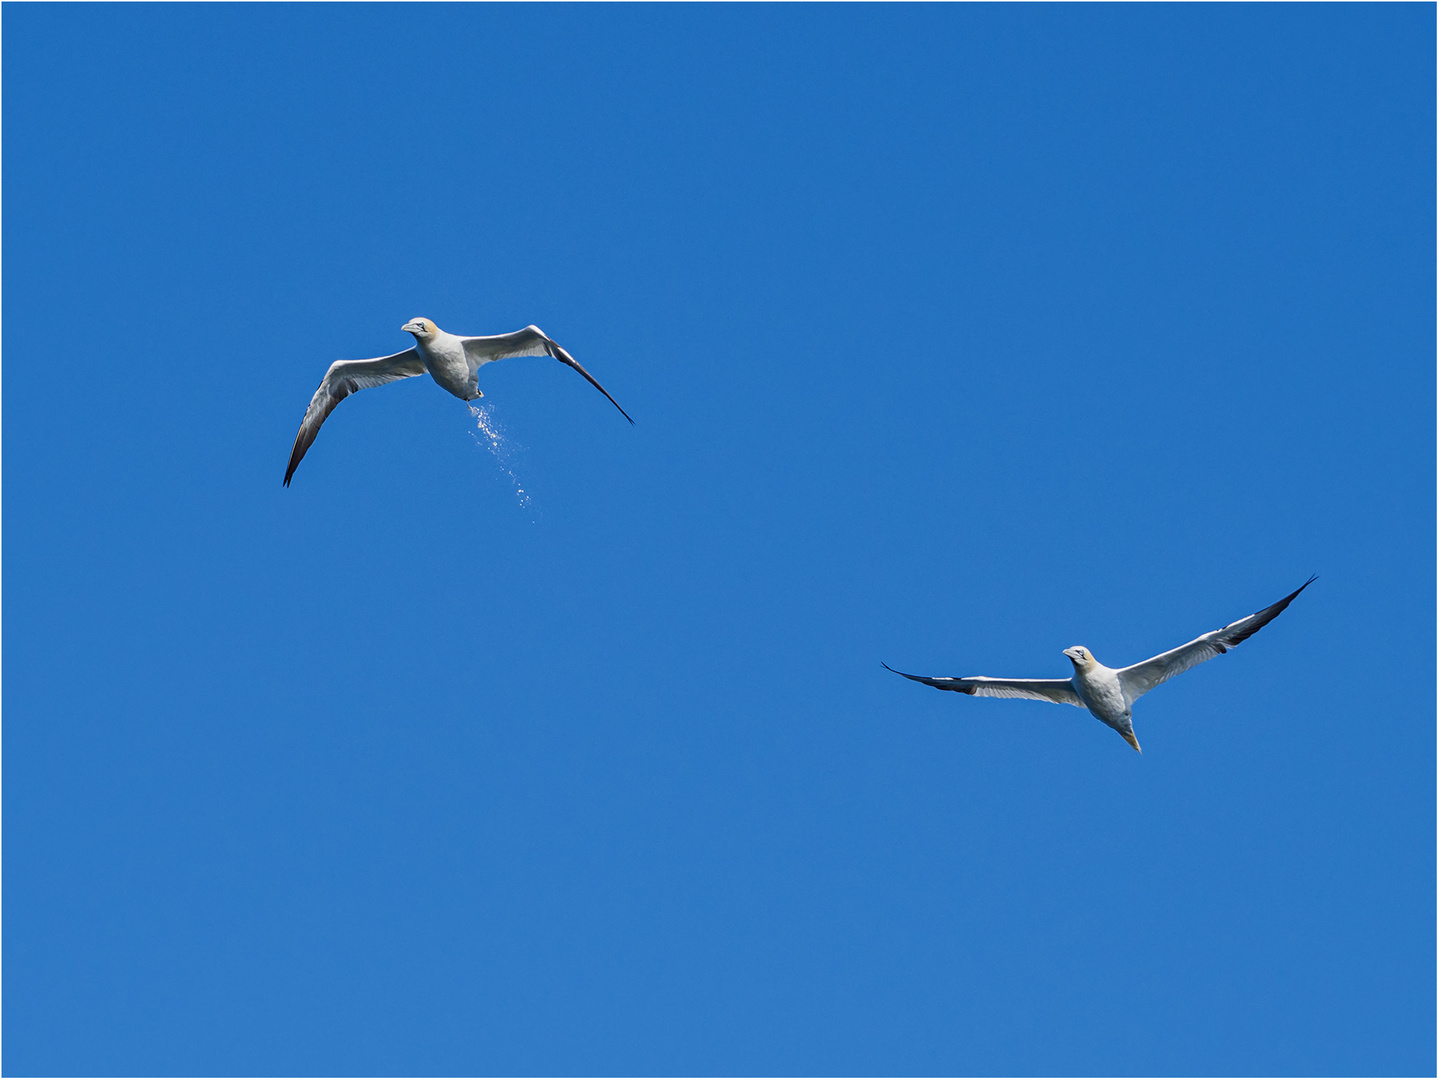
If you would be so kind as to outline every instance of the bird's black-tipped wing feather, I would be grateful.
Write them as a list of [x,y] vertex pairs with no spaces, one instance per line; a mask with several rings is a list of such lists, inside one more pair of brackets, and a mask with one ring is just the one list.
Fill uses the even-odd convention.
[[1084,707],[1069,680],[1003,679],[980,677],[927,677],[901,672],[882,664],[888,670],[909,679],[943,690],[955,691],[973,696],[1004,698],[1026,698]]
[[600,383],[566,351],[535,326],[508,334],[461,338],[471,369],[471,376],[483,364],[506,358],[530,356],[550,356],[572,368],[597,389],[633,424],[633,420]]
[[1291,594],[1260,611],[1147,660],[1120,670],[1121,686],[1131,702],[1167,680],[1227,651],[1247,639],[1279,615],[1316,577],[1312,577]]
[[311,400],[295,440],[283,484],[288,487],[297,467],[316,438],[321,426],[340,401],[353,392],[425,373],[426,368],[414,348],[390,356],[365,360],[341,360],[332,364]]

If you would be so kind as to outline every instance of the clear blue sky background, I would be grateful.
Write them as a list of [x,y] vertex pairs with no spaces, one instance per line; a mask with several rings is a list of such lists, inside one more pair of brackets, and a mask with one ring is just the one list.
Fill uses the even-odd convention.
[[[4,1070],[13,1073],[1433,1073],[1435,1061],[1435,56],[1432,6],[1002,7],[10,7],[4,26]],[[400,324],[418,313],[467,335],[540,324],[604,382],[638,426],[553,360],[507,360],[481,376],[529,509],[459,403],[422,378],[351,397],[333,416],[288,491],[280,483],[299,416],[329,362],[406,348]],[[1140,755],[1081,710],[936,693],[883,671],[1065,677],[1074,643],[1119,666],[1270,604],[1315,571],[1321,579],[1260,636],[1139,703]]]

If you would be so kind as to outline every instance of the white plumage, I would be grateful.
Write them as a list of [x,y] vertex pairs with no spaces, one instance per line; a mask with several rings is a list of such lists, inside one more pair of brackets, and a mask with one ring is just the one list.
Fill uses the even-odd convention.
[[1064,650],[1076,673],[1069,680],[1001,679],[982,677],[927,677],[898,672],[884,664],[888,670],[934,687],[975,696],[1036,699],[1087,708],[1092,714],[1119,733],[1136,751],[1140,750],[1131,721],[1133,702],[1167,680],[1235,647],[1279,615],[1316,578],[1312,577],[1291,594],[1260,611],[1147,660],[1122,669],[1111,669],[1099,663],[1085,646],[1075,646]]

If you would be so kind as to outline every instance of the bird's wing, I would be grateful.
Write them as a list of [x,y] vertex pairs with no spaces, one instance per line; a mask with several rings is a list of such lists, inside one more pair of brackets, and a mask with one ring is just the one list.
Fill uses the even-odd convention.
[[1084,707],[1069,680],[1013,679],[1002,679],[982,677],[927,677],[904,673],[883,664],[886,669],[907,678],[939,689],[959,692],[974,696],[1006,698],[1028,698]]
[[531,325],[522,330],[507,334],[461,338],[472,375],[483,364],[504,358],[534,356],[550,356],[572,368],[609,399],[632,425],[634,421],[597,380],[567,352],[535,326]]
[[298,465],[316,438],[320,427],[339,402],[355,391],[382,385],[400,379],[423,374],[426,369],[416,350],[412,348],[390,356],[363,360],[341,360],[332,364],[311,400],[295,440],[283,485],[288,486]]
[[1279,615],[1316,578],[1312,577],[1292,593],[1266,608],[1176,648],[1119,671],[1120,682],[1127,699],[1131,702],[1170,678],[1182,673],[1244,641]]

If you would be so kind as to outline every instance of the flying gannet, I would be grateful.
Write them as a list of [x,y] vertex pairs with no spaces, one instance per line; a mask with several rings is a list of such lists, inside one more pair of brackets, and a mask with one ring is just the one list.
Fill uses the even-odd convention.
[[903,673],[884,665],[890,671],[937,688],[982,697],[1029,698],[1084,707],[1105,724],[1117,731],[1136,751],[1141,751],[1130,720],[1133,702],[1167,680],[1239,644],[1277,617],[1313,580],[1312,576],[1300,588],[1267,608],[1140,663],[1116,670],[1104,666],[1082,645],[1063,650],[1076,671],[1072,679],[1002,679],[982,677],[927,677]]
[[550,356],[571,367],[608,398],[632,425],[633,421],[610,395],[572,356],[535,326],[504,335],[461,337],[442,331],[429,318],[417,317],[400,328],[415,336],[415,347],[389,356],[363,360],[340,360],[332,364],[311,400],[295,440],[283,484],[288,487],[295,470],[318,435],[320,427],[339,402],[353,392],[428,372],[441,387],[465,402],[484,396],[477,388],[478,369],[486,363],[509,357]]

